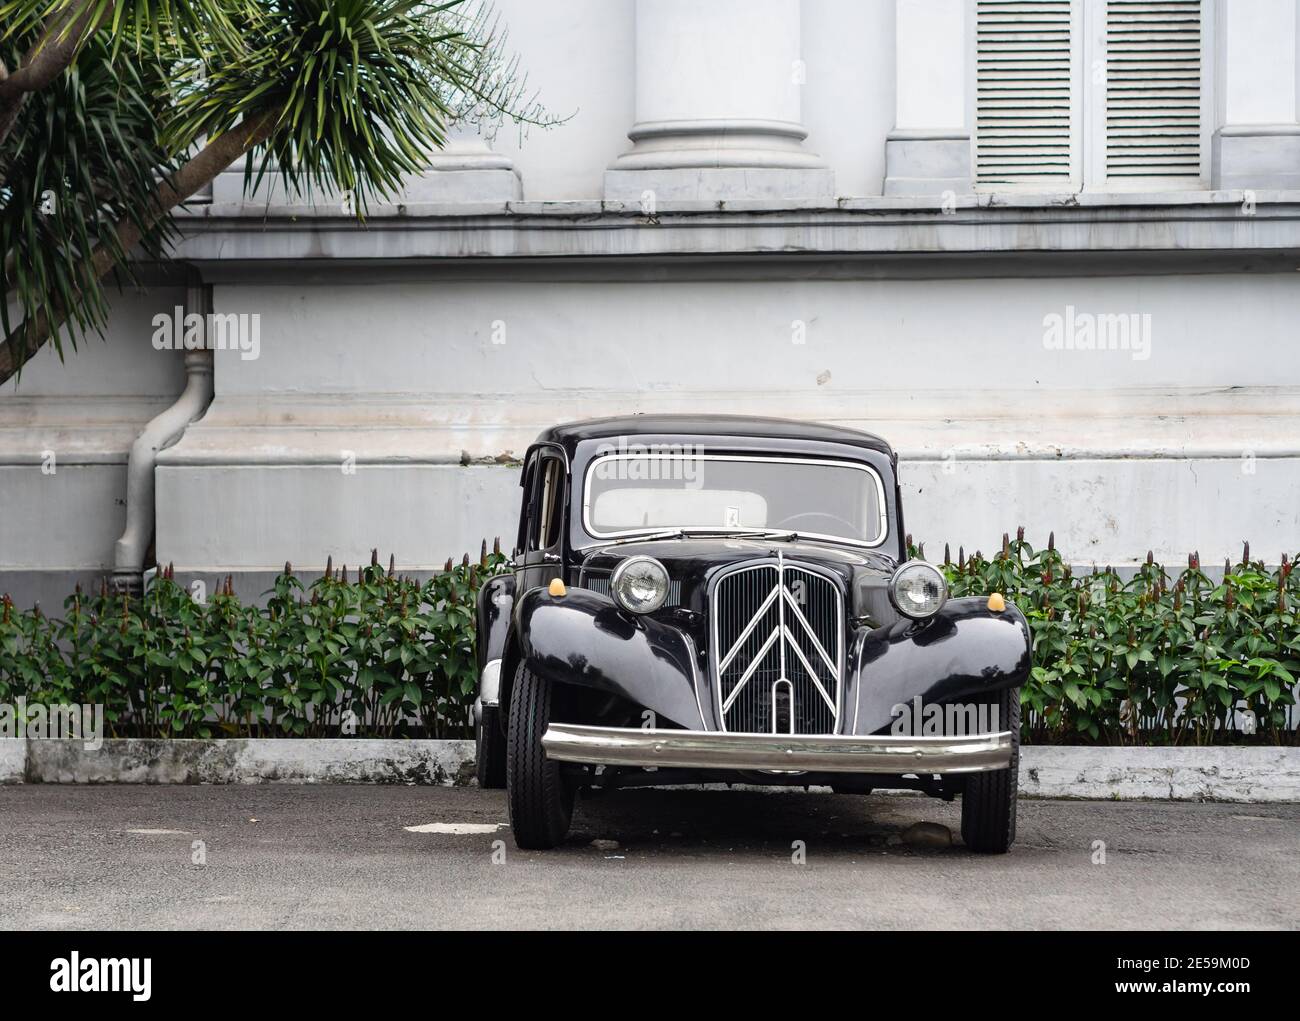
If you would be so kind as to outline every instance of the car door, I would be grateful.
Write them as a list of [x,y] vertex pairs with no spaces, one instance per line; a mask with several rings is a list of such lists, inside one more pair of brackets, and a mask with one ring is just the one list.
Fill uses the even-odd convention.
[[524,481],[531,487],[527,505],[529,509],[520,536],[523,552],[523,574],[521,589],[525,591],[549,583],[552,578],[563,577],[563,537],[568,485],[566,463],[559,452],[542,448],[534,453],[532,472]]

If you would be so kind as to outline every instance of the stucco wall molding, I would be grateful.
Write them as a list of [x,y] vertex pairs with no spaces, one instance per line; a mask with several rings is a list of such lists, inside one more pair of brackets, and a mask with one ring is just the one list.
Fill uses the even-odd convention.
[[1141,196],[1039,196],[1031,200],[1001,195],[966,196],[946,210],[938,203],[920,208],[914,199],[843,200],[832,207],[793,203],[676,204],[661,207],[652,219],[617,203],[506,203],[473,212],[445,206],[374,209],[363,227],[348,217],[315,215],[299,207],[269,207],[263,216],[251,216],[243,206],[213,206],[183,220],[175,257],[203,263],[205,272],[216,263],[293,261],[308,265],[447,260],[594,261],[657,258],[740,257],[825,258],[880,257],[902,263],[923,256],[980,254],[1034,263],[1046,255],[1164,255],[1190,266],[1196,257],[1239,251],[1259,258],[1272,252],[1300,253],[1300,191],[1264,192],[1221,191]]

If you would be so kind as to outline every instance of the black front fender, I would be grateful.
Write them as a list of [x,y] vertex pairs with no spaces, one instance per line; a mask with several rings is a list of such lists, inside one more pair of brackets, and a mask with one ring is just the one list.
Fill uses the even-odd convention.
[[863,735],[877,734],[891,727],[894,707],[920,698],[924,704],[943,704],[964,700],[982,700],[1003,689],[1022,685],[1030,674],[1032,646],[1028,625],[1021,611],[1011,603],[1001,612],[989,611],[985,597],[950,599],[935,617],[921,624],[905,620],[879,629],[857,631],[847,662],[850,687],[847,696],[852,733]]
[[[557,683],[574,684],[615,694],[689,730],[704,729],[696,688],[695,649],[689,637],[673,626],[622,611],[608,596],[575,587],[559,598],[538,587],[516,599],[513,628],[517,654],[509,658],[512,663],[524,662],[530,670]],[[503,687],[513,684],[513,676],[502,678]]]
[[494,659],[501,659],[504,655],[513,612],[515,589],[515,576],[512,572],[492,576],[484,581],[477,596],[476,613],[476,629],[478,668],[480,675],[487,663]]

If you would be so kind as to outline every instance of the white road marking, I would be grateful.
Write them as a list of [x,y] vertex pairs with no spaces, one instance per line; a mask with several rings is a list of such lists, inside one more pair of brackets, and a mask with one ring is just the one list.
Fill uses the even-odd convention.
[[507,825],[503,823],[488,824],[480,823],[427,823],[419,825],[403,827],[406,831],[416,833],[433,833],[459,835],[493,833]]
[[171,829],[129,829],[125,831],[130,834],[147,835],[191,835],[190,831],[186,831]]

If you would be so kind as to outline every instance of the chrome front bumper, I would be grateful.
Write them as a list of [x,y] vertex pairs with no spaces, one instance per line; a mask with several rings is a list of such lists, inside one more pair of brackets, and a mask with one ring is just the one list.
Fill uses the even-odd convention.
[[960,737],[932,737],[820,735],[816,736],[611,728],[552,723],[541,739],[548,758],[559,761],[616,766],[695,768],[703,769],[873,773],[901,775],[971,773],[1009,768],[1012,754],[1011,731]]

